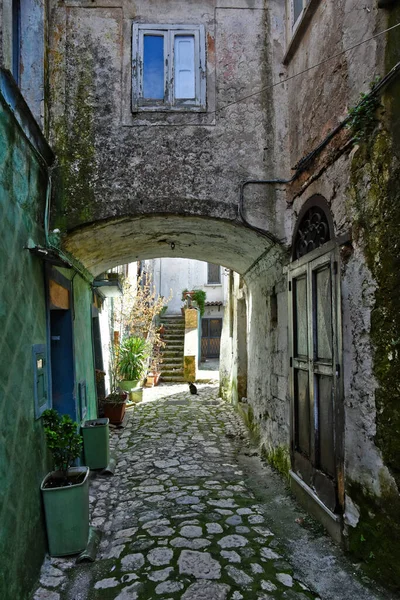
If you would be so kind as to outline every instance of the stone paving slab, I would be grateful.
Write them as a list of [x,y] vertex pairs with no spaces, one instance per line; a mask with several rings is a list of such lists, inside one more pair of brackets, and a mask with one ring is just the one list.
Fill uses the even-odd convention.
[[280,543],[269,526],[262,507],[246,484],[237,460],[237,454],[247,434],[243,425],[231,406],[218,399],[216,386],[199,386],[199,396],[192,396],[186,392],[187,386],[173,385],[146,390],[145,400],[130,411],[127,428],[112,432],[111,443],[117,453],[118,459],[115,476],[110,478],[94,475],[90,481],[91,523],[103,532],[96,563],[76,566],[72,559],[47,559],[43,567],[39,586],[33,596],[33,600],[148,600],[152,599],[213,600],[320,600],[318,595],[297,579]]

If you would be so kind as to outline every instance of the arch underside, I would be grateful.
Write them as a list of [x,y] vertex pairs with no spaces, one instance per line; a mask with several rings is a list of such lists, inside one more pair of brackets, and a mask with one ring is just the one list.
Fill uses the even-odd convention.
[[94,223],[69,232],[64,241],[64,249],[71,253],[95,276],[117,265],[141,260],[164,257],[177,257],[201,260],[218,264],[243,274],[264,254],[276,246],[267,237],[239,223],[218,219],[164,214],[121,218]]

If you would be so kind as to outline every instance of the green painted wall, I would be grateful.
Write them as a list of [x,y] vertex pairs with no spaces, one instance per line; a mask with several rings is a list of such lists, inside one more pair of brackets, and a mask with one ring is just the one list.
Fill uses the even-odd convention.
[[24,247],[30,237],[37,243],[43,243],[43,230],[37,224],[43,221],[46,177],[33,152],[0,94],[0,269],[2,280],[0,287],[0,467],[0,599],[5,600],[24,600],[36,577],[42,561],[46,543],[41,513],[40,483],[48,468],[41,421],[35,421],[33,383],[32,345],[46,342],[44,273],[42,261],[32,256]]

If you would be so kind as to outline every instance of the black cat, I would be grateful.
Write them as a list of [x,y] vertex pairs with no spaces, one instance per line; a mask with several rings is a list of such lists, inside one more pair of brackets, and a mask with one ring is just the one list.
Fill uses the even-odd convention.
[[198,394],[197,387],[193,384],[195,383],[189,382],[189,386],[191,394],[193,395],[197,395]]

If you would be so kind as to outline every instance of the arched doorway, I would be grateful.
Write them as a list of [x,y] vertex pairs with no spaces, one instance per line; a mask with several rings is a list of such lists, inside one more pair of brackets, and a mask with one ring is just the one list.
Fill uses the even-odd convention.
[[343,491],[341,487],[343,466],[342,453],[341,364],[341,335],[339,257],[337,245],[335,241],[333,223],[327,202],[322,196],[314,196],[305,203],[300,213],[294,233],[292,262],[289,268],[289,338],[291,389],[291,443],[292,475],[298,484],[312,495],[334,515],[341,511]]

